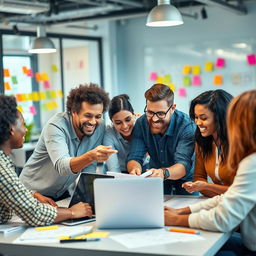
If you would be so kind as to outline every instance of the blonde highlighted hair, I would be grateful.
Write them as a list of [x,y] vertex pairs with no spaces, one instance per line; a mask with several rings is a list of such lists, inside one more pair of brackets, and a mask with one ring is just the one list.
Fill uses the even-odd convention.
[[256,152],[256,90],[252,90],[243,93],[232,100],[228,109],[227,122],[228,131],[229,145],[228,164],[228,168],[235,173],[241,160],[253,153]]

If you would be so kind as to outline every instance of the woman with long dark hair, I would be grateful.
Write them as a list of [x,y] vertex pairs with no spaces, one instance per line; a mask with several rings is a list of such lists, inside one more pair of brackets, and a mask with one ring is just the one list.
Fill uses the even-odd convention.
[[[223,90],[219,89],[217,90],[212,90],[204,92],[192,100],[189,111],[191,119],[195,121],[197,128],[195,133],[196,145],[196,156],[194,176],[194,182],[187,182],[182,185],[187,191],[192,193],[197,191],[208,197],[212,197],[216,195],[224,193],[233,182],[233,175],[228,171],[227,164],[227,157],[229,146],[227,135],[226,116],[227,108],[233,96]],[[209,176],[213,182],[208,182]]]

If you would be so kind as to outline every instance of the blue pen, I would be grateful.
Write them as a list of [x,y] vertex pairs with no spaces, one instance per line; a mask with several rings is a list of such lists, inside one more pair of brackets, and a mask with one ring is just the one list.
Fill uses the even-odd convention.
[[60,243],[65,243],[80,242],[85,242],[96,241],[100,241],[100,238],[87,238],[83,239],[64,239],[60,240]]

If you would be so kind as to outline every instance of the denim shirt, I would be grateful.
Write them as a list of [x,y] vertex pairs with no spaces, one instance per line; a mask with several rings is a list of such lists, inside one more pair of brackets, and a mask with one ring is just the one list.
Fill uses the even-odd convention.
[[128,161],[133,160],[137,161],[142,165],[143,161],[143,157],[147,151],[150,156],[149,168],[162,168],[171,166],[178,163],[184,165],[186,171],[186,175],[182,180],[192,177],[194,169],[194,151],[195,141],[194,137],[195,129],[195,124],[185,113],[175,110],[171,118],[170,122],[166,131],[163,135],[150,133],[151,131],[147,119],[145,115],[141,116],[136,122],[133,133],[132,143],[130,153],[128,156]]

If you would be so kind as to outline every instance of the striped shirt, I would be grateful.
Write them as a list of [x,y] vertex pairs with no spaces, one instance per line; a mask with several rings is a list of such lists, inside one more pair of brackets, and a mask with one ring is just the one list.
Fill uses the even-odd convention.
[[29,190],[28,191],[22,183],[21,183],[16,174],[14,165],[10,157],[6,155],[0,149],[0,223],[5,223],[10,220],[14,212],[18,216],[29,225],[35,226],[48,225],[52,224],[57,215],[57,211],[54,207],[47,204],[41,203],[33,197]]

